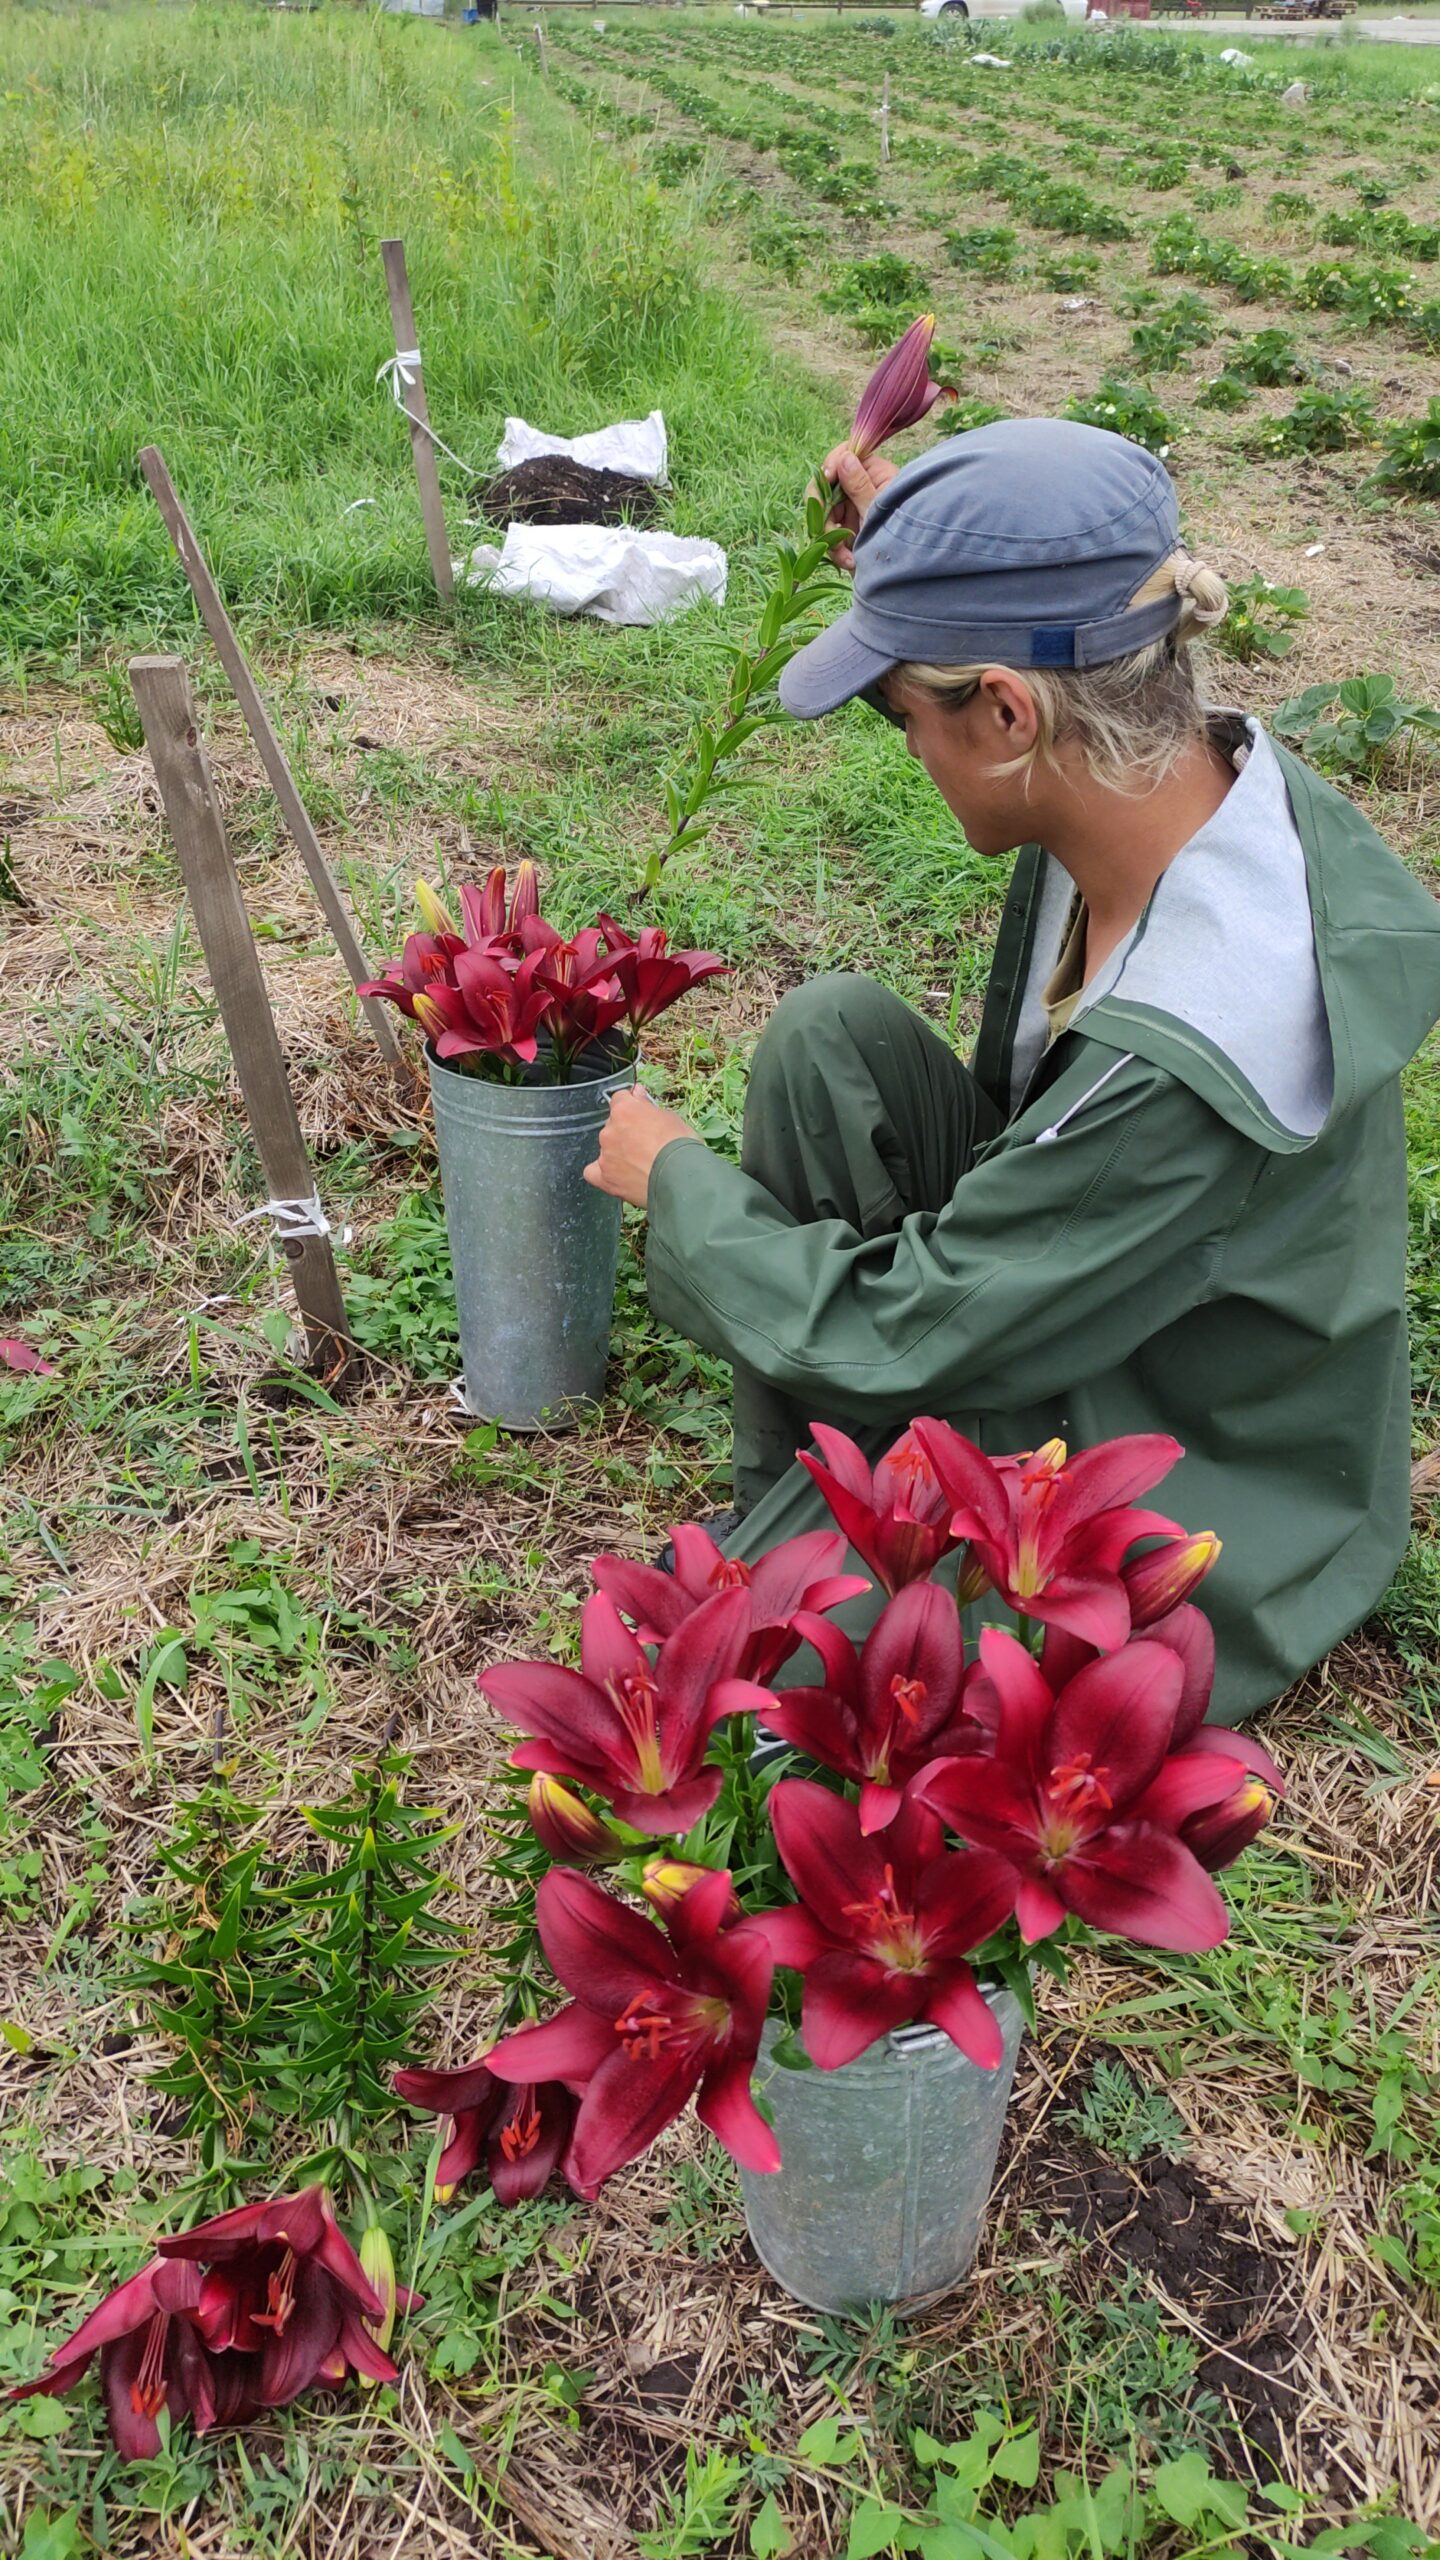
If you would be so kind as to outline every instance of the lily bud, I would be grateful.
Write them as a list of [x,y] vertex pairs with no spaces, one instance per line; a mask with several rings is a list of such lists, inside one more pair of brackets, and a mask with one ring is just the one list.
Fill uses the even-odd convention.
[[968,1545],[962,1548],[956,1583],[955,1594],[957,1607],[962,1610],[971,1606],[993,1588],[991,1576]]
[[1223,1544],[1215,1533],[1209,1531],[1175,1537],[1121,1568],[1130,1603],[1132,1626],[1141,1630],[1184,1603],[1217,1562]]
[[435,934],[456,935],[456,925],[434,890],[423,879],[415,883],[416,899],[428,929]]
[[938,400],[956,398],[956,393],[929,378],[928,359],[936,322],[933,313],[918,318],[877,366],[861,398],[850,440],[854,453],[863,460],[891,436],[923,419]]
[[508,922],[511,932],[517,932],[526,920],[539,914],[538,874],[534,863],[526,858],[518,865],[510,901]]
[[626,1845],[619,1833],[561,1781],[544,1772],[534,1773],[527,1795],[527,1815],[534,1833],[555,1860],[564,1865],[585,1867],[612,1863],[626,1854]]
[[1270,1821],[1276,1799],[1270,1788],[1257,1776],[1247,1775],[1222,1802],[1190,1817],[1181,1825],[1180,1838],[1201,1866],[1213,1873],[1231,1864]]
[[433,1038],[437,1038],[449,1028],[445,1014],[430,995],[420,993],[413,996],[413,1009],[415,1017]]
[[[362,2235],[358,2252],[361,2266],[385,2306],[383,2319],[379,2322],[365,2320],[365,2327],[382,2351],[388,2349],[395,2323],[398,2291],[394,2258],[387,2235],[378,2222],[367,2225]],[[361,2374],[362,2383],[369,2387],[371,2378]]]
[[[672,1858],[656,1857],[648,1861],[643,1871],[641,1890],[654,1909],[664,1918],[671,1914],[695,1885],[714,1871],[703,1866]],[[727,1929],[743,1917],[739,1900],[732,1889],[720,1926]]]

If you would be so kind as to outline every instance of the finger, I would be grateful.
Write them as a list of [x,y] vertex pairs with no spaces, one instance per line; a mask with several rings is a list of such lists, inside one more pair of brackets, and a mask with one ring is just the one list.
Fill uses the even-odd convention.
[[848,448],[841,448],[836,455],[836,467],[833,477],[862,512],[876,494],[877,484],[868,466]]
[[830,556],[832,564],[843,571],[853,571],[855,564],[855,557],[853,549],[847,542],[834,547]]
[[602,1191],[607,1188],[602,1160],[597,1158],[582,1169],[583,1178],[586,1183]]

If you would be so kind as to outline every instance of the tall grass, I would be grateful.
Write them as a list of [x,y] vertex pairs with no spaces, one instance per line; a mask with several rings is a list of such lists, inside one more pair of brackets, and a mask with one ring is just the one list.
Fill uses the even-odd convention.
[[[1317,25],[1303,40],[1265,37],[1261,21],[1250,21],[1238,40],[1234,29],[1156,24],[1141,30],[1119,20],[1105,27],[1069,25],[1062,34],[1023,20],[1006,22],[1005,50],[1104,73],[1166,84],[1202,78],[1235,92],[1273,83],[1277,90],[1301,77],[1321,101],[1361,109],[1418,99],[1429,104],[1440,99],[1440,62],[1433,48],[1368,41],[1349,23]],[[1239,80],[1216,56],[1239,41],[1253,77]],[[947,44],[956,40],[951,27],[920,21],[913,30],[919,42]],[[972,18],[984,19],[983,0],[972,0]]]
[[[116,646],[167,640],[191,623],[185,589],[133,458],[148,440],[163,447],[227,593],[243,612],[287,627],[416,612],[431,600],[406,433],[375,373],[393,348],[377,241],[405,237],[435,425],[463,457],[486,468],[507,411],[571,432],[661,405],[671,428],[675,526],[738,542],[789,515],[798,457],[812,451],[823,422],[803,385],[780,374],[736,302],[704,287],[683,211],[639,180],[610,147],[594,149],[500,37],[378,15],[286,16],[235,6],[74,16],[0,13],[0,658],[61,666]],[[465,477],[442,464],[449,499],[463,497]]]

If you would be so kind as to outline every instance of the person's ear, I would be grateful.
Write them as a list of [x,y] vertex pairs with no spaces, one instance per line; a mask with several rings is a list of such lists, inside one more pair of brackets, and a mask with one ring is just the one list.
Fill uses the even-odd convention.
[[1033,693],[1023,678],[1002,667],[990,667],[981,676],[979,691],[986,710],[1001,733],[1007,754],[1024,755],[1035,746],[1039,733],[1039,720]]

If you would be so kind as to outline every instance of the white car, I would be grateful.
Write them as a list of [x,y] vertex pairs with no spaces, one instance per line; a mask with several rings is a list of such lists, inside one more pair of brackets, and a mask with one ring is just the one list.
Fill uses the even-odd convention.
[[[931,20],[947,15],[988,20],[1016,19],[1021,15],[1027,0],[919,0],[919,16]],[[1066,20],[1083,21],[1087,14],[1089,0],[1060,0]]]

